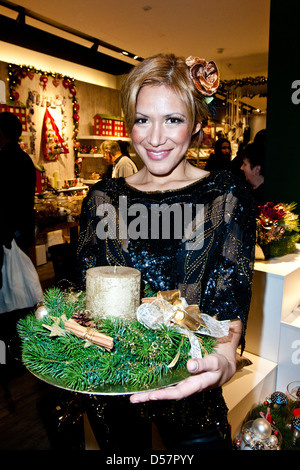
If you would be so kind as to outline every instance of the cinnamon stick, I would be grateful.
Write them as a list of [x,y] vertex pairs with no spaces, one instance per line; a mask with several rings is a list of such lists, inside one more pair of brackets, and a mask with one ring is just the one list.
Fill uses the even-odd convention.
[[81,338],[89,341],[98,346],[101,346],[110,351],[113,347],[113,338],[109,336],[103,334],[98,331],[94,328],[90,327],[85,327],[78,324],[75,320],[69,319],[64,324],[67,331],[72,333]]

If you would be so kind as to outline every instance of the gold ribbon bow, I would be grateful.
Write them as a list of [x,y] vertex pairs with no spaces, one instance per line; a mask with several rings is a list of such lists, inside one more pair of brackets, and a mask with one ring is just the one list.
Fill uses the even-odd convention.
[[181,326],[187,327],[191,331],[198,331],[201,325],[205,328],[207,327],[201,317],[201,313],[198,305],[188,305],[185,300],[185,299],[180,296],[180,292],[177,288],[177,290],[163,291],[159,291],[157,295],[157,299],[161,299],[165,300],[177,308],[174,312],[173,322]]
[[229,331],[229,325],[230,321],[219,321],[209,315],[201,314],[198,305],[188,305],[184,297],[180,297],[180,290],[172,290],[168,291],[162,291],[158,292],[157,297],[152,297],[144,298],[140,306],[137,311],[137,320],[145,326],[151,329],[158,329],[162,324],[177,328],[180,332],[188,337],[190,341],[191,347],[190,355],[197,358],[202,357],[201,349],[199,345],[199,341],[197,334],[207,335],[214,337],[220,337],[227,336]]

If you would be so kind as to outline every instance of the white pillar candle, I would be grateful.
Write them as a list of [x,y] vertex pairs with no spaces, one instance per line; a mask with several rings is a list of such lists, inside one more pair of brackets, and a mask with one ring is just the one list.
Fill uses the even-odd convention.
[[133,268],[120,266],[102,266],[88,269],[86,273],[86,309],[90,311],[92,315],[105,317],[110,316],[118,317],[130,320],[136,319],[136,311],[140,304],[141,272]]

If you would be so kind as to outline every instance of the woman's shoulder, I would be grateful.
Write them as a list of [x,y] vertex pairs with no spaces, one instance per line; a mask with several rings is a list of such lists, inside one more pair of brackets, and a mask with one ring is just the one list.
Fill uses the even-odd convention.
[[248,204],[251,206],[253,203],[253,196],[251,190],[249,186],[242,178],[230,171],[226,170],[219,170],[217,171],[210,171],[210,177],[208,183],[208,187],[215,193],[226,196],[228,194],[230,194],[239,200],[244,207]]
[[89,193],[93,193],[97,192],[108,193],[116,191],[119,191],[123,186],[124,188],[125,180],[123,177],[118,178],[104,177],[103,179],[98,181],[90,188]]
[[245,182],[237,175],[229,170],[216,170],[210,172],[211,178],[212,183],[218,188],[231,191],[236,190],[245,190],[249,191],[249,189]]

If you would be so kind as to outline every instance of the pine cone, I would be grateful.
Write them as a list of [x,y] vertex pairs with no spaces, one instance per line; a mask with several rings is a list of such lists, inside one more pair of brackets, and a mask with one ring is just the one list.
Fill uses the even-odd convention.
[[91,317],[89,312],[87,311],[81,311],[79,312],[74,312],[71,317],[71,319],[72,319],[82,326],[87,327],[94,327],[95,325],[93,318]]

